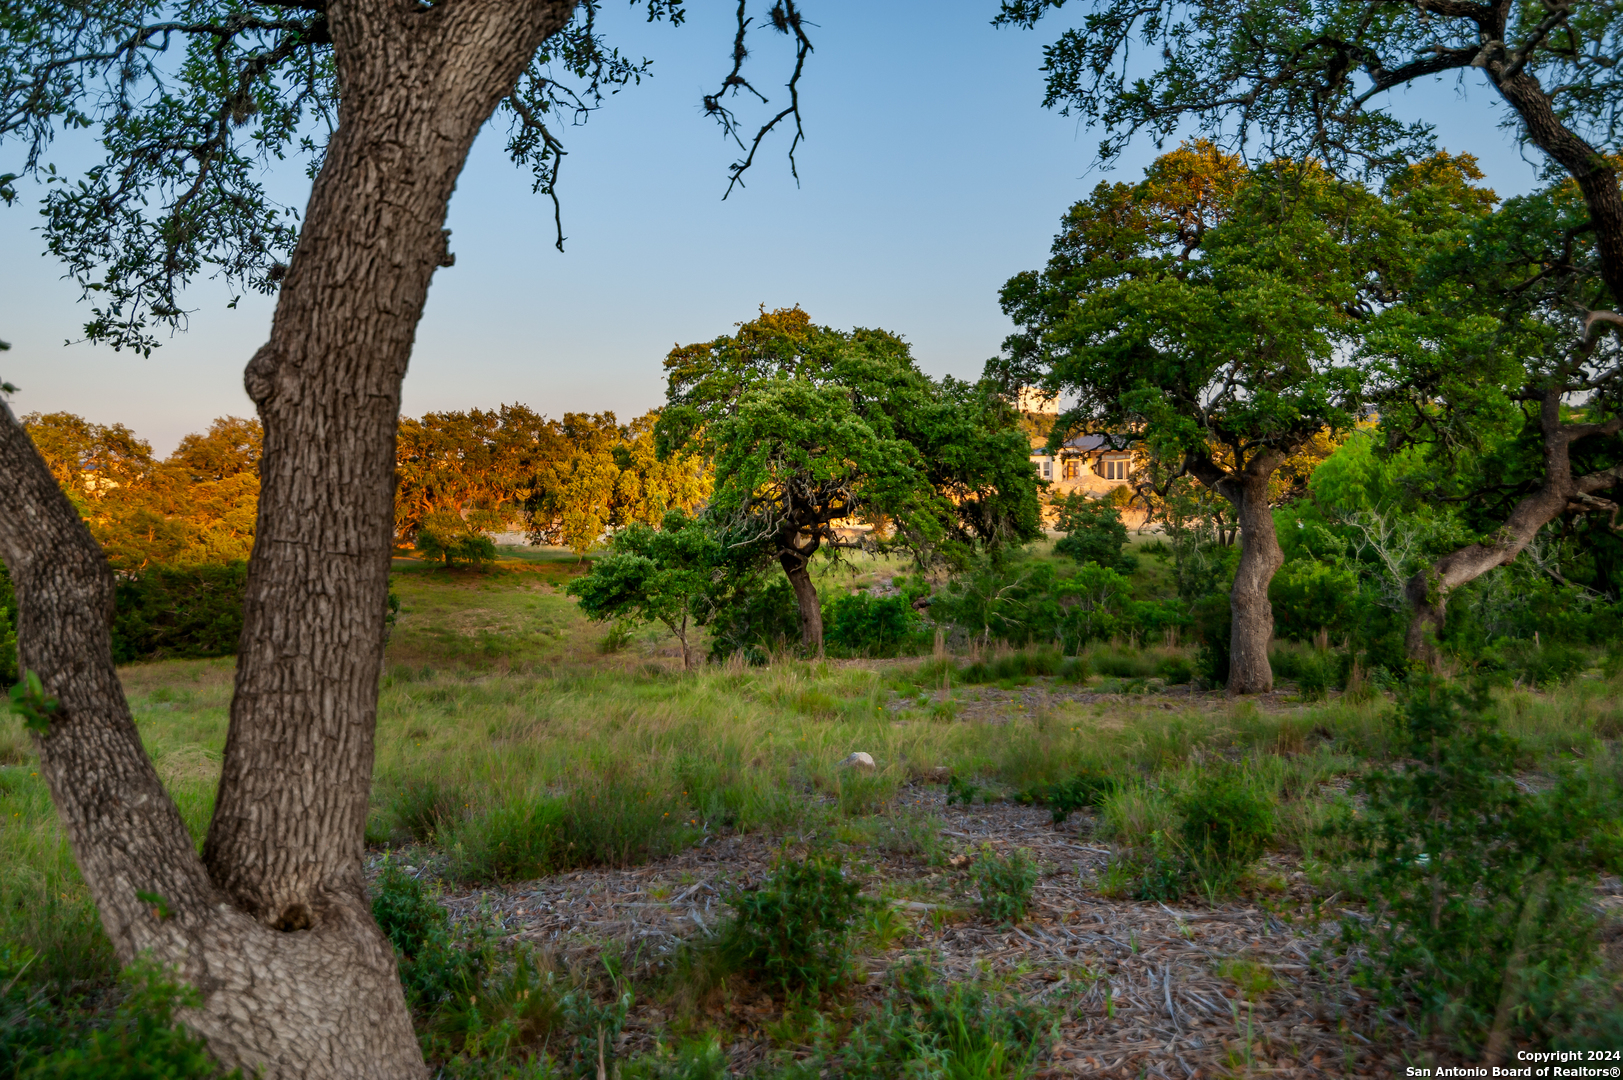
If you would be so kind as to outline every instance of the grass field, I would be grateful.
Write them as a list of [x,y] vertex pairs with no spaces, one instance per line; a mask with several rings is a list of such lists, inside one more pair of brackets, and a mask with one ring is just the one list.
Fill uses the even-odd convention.
[[[638,631],[613,652],[602,651],[606,628],[581,618],[562,588],[583,565],[559,552],[512,552],[490,571],[455,571],[398,561],[393,584],[402,601],[382,682],[369,844],[424,882],[440,881],[441,899],[466,918],[491,920],[501,946],[540,941],[557,969],[607,1002],[632,992],[620,1052],[642,1075],[720,1075],[706,1068],[825,1068],[833,1031],[867,1031],[864,1004],[891,1009],[907,966],[925,964],[988,993],[976,1016],[1014,1016],[1014,1000],[1046,1008],[1042,1038],[1012,1057],[993,1055],[963,1075],[1017,1075],[1037,1069],[1116,1075],[1381,1075],[1402,1060],[1447,1060],[1446,1038],[1404,1025],[1346,986],[1346,972],[1294,959],[1326,946],[1340,874],[1324,831],[1351,773],[1394,752],[1389,699],[1301,701],[1290,687],[1242,703],[1145,678],[1175,647],[1097,646],[1088,681],[1017,674],[970,685],[930,659],[777,661],[763,667],[713,665],[684,676],[675,643],[660,631]],[[892,907],[863,931],[869,979],[808,1009],[759,1003],[751,989],[701,993],[671,982],[695,930],[648,929],[663,951],[620,964],[606,983],[580,966],[627,954],[643,911],[706,886],[715,901],[692,917],[709,932],[731,882],[761,880],[775,851],[836,856]],[[0,732],[0,948],[38,954],[32,977],[62,993],[111,983],[111,957],[17,723]],[[1165,901],[1132,901],[1119,882],[1120,853],[1149,850],[1177,830],[1181,807],[1214,769],[1229,770],[1267,797],[1276,819],[1264,858],[1215,890]],[[121,672],[144,742],[196,838],[206,831],[226,732],[231,660],[140,663]],[[1590,675],[1556,691],[1500,690],[1502,725],[1531,749],[1531,777],[1568,763],[1610,762],[1623,724],[1618,684]],[[1040,862],[1039,906],[1022,932],[973,914],[991,886],[975,867],[1024,847]],[[1059,825],[1012,797],[1073,776],[1108,773],[1118,779],[1106,798]],[[585,914],[543,941],[536,898],[549,887],[557,913],[599,889],[624,917],[608,930]],[[441,1015],[430,1050],[470,1077],[484,1044],[466,1031],[450,1037]],[[536,806],[557,808],[546,838],[524,840]],[[864,564],[836,572],[857,581],[888,573],[886,565]],[[943,990],[916,990],[909,1006],[925,1017]],[[547,1044],[512,1035],[503,1061]],[[873,772],[839,767],[853,750],[873,755]],[[730,843],[731,868],[702,861]],[[1085,918],[1096,937],[1072,948]]]

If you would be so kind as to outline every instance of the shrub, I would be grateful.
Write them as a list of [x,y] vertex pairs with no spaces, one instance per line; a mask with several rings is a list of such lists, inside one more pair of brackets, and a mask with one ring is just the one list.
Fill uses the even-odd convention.
[[[164,971],[150,964],[139,963],[126,970],[123,978],[126,994],[106,1026],[93,1030],[85,1043],[60,1049],[38,1058],[26,1072],[27,1077],[54,1080],[213,1080],[221,1077],[220,1066],[208,1052],[205,1041],[174,1020],[175,1009],[200,1007],[202,999],[194,989],[175,983]],[[241,1069],[233,1070],[225,1080],[242,1080]]]
[[845,876],[839,858],[812,855],[799,862],[782,859],[762,885],[728,899],[735,914],[724,931],[721,949],[732,968],[768,982],[788,994],[807,990],[814,996],[843,982],[850,972],[848,946],[854,922],[871,904],[859,894],[859,885]]
[[1232,618],[1229,597],[1225,594],[1208,594],[1196,601],[1193,611],[1193,622],[1198,645],[1194,669],[1201,682],[1208,687],[1225,686],[1229,676]]
[[1187,684],[1194,679],[1194,667],[1186,657],[1179,655],[1169,655],[1160,660],[1156,667],[1156,675],[1171,685]]
[[1092,562],[1124,574],[1131,574],[1137,567],[1137,559],[1122,551],[1128,540],[1128,530],[1122,521],[1119,508],[1107,500],[1092,500],[1081,494],[1072,494],[1052,501],[1059,514],[1056,528],[1065,535],[1055,543],[1054,553],[1071,558],[1080,563]]
[[452,875],[462,881],[504,881],[533,879],[563,869],[563,840],[564,814],[562,801],[555,799],[513,801],[470,818],[448,836]]
[[392,861],[386,862],[376,885],[372,906],[372,915],[399,955],[400,977],[410,1006],[424,1012],[458,995],[466,995],[476,991],[491,959],[487,942],[473,930],[454,933],[445,910],[420,880],[407,874]]
[[949,1080],[1013,1080],[1029,1076],[1042,1049],[1054,1042],[1054,1019],[1039,1006],[1023,1001],[1007,990],[978,983],[957,982],[947,988],[932,982],[925,966],[914,963],[903,969],[884,997],[855,1027],[838,1039],[821,1039],[809,1064],[808,1074],[836,1077],[943,1077]]
[[1067,820],[1071,813],[1084,808],[1099,808],[1105,798],[1117,789],[1119,783],[1113,776],[1096,770],[1086,769],[1067,779],[1050,784],[1039,785],[1025,792],[1022,800],[1048,806],[1051,810],[1053,823],[1057,825]]
[[17,604],[7,568],[0,562],[0,687],[9,687],[19,679],[16,638]]
[[496,560],[497,552],[494,542],[484,535],[475,533],[459,534],[440,533],[429,529],[421,529],[415,539],[415,549],[422,558],[429,560],[440,560],[447,566],[455,566],[461,562],[478,567]]
[[121,577],[116,586],[112,646],[115,663],[126,663],[144,659],[213,657],[235,654],[242,629],[247,566],[244,562],[183,567],[155,567]]
[[1544,643],[1530,649],[1520,644],[1511,654],[1509,666],[1522,682],[1530,686],[1543,687],[1563,684],[1590,666],[1588,654],[1584,649],[1563,643]]
[[1025,679],[1036,676],[1055,676],[1077,666],[1075,660],[1068,662],[1058,652],[1040,651],[1017,652],[973,663],[959,671],[958,678],[963,683],[976,684]]
[[1033,888],[1040,875],[1038,866],[1025,849],[1017,849],[1007,856],[999,855],[988,845],[984,845],[973,865],[975,877],[981,894],[977,906],[984,918],[1001,925],[1017,924],[1025,918]]
[[839,597],[829,607],[825,617],[827,642],[838,649],[875,656],[893,656],[921,643],[923,623],[907,595],[874,597],[864,591]]
[[1386,917],[1370,922],[1349,918],[1342,924],[1342,943],[1366,950],[1359,978],[1396,1007],[1415,1008],[1441,1023],[1460,1046],[1550,1043],[1589,1008],[1587,978],[1596,965],[1595,918],[1585,905],[1593,872],[1618,866],[1616,777],[1564,771],[1543,791],[1527,791],[1516,781],[1523,749],[1498,730],[1484,690],[1467,692],[1427,678],[1414,683],[1400,704],[1398,726],[1405,763],[1394,770],[1372,769],[1357,780],[1352,791],[1365,799],[1365,812],[1345,828],[1357,856],[1365,861],[1362,890]]
[[737,587],[729,602],[720,608],[709,624],[711,660],[724,660],[740,652],[752,664],[763,664],[773,650],[783,648],[787,643],[799,641],[801,632],[798,606],[791,586],[783,574],[775,574]]
[[1274,816],[1272,800],[1259,791],[1237,772],[1224,770],[1202,774],[1192,787],[1175,800],[1174,806],[1181,818],[1181,838],[1190,858],[1198,864],[1216,869],[1242,869],[1260,855],[1273,836]]

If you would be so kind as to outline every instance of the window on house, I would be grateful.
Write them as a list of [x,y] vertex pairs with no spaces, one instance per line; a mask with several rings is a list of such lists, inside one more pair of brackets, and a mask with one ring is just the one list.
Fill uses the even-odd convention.
[[1042,474],[1044,479],[1052,479],[1052,460],[1045,458],[1042,463]]
[[1107,458],[1104,463],[1105,469],[1105,479],[1126,481],[1128,470],[1128,458]]

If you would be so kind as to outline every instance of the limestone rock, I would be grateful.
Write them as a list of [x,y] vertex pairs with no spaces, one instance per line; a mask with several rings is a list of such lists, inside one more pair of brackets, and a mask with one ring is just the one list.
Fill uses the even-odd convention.
[[863,770],[872,770],[876,768],[874,758],[869,753],[857,751],[852,753],[838,764],[841,768],[853,768]]

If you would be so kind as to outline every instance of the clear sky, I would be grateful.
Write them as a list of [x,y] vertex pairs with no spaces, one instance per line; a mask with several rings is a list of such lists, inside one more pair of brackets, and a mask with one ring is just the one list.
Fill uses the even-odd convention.
[[[647,25],[623,5],[610,3],[603,21],[616,45],[654,60],[655,77],[608,100],[584,127],[568,129],[562,194],[567,252],[554,250],[550,205],[502,155],[502,131],[487,130],[475,146],[449,211],[457,264],[436,274],[403,394],[406,414],[522,402],[549,414],[612,409],[625,421],[663,399],[662,358],[673,344],[712,339],[766,306],[803,305],[817,322],[840,327],[881,326],[906,336],[925,371],[974,378],[1011,328],[997,306],[997,289],[1012,273],[1042,265],[1061,212],[1105,176],[1131,180],[1156,152],[1146,141],[1106,175],[1094,160],[1099,135],[1041,107],[1041,48],[1066,25],[1056,19],[1033,32],[992,28],[995,0],[803,0],[816,49],[802,83],[806,131],[796,188],[783,158],[787,140],[771,141],[740,191],[721,202],[732,152],[698,104],[727,71],[733,4],[695,0],[687,25]],[[103,423],[124,422],[163,452],[217,415],[253,413],[241,386],[241,370],[268,332],[272,302],[255,297],[228,311],[224,287],[206,281],[190,293],[191,328],[146,358],[75,343],[87,312],[34,230],[38,204],[21,198],[0,217],[0,336],[14,346],[0,357],[0,375],[23,388],[12,404],[19,412],[67,410]],[[1434,120],[1446,149],[1477,154],[1501,196],[1527,191],[1535,173],[1498,121],[1503,111],[1489,89],[1446,82],[1411,89],[1401,100],[1404,113]],[[756,36],[749,75],[778,107],[790,55],[783,38]],[[289,162],[274,191],[301,206],[305,187],[300,168]],[[0,144],[0,173],[16,170],[16,148]],[[64,145],[53,160],[83,165],[82,154]]]

